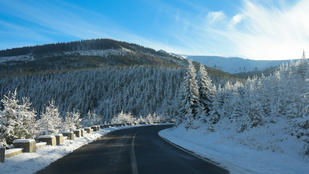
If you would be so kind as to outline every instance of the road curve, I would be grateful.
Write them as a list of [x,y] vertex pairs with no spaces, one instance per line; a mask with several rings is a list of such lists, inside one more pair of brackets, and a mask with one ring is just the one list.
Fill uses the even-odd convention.
[[82,147],[52,163],[44,169],[36,173],[39,174],[58,174],[62,173],[87,174],[93,174],[98,173],[103,174],[107,173],[128,174],[193,174],[217,174],[229,173],[228,171],[205,161],[175,147],[168,143],[158,136],[158,132],[163,129],[172,127],[168,125],[161,125],[159,126],[146,126],[119,130],[112,132],[102,137],[98,140]]

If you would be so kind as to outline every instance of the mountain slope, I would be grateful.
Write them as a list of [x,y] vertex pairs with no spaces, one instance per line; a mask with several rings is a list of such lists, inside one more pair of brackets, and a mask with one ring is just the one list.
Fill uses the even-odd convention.
[[264,70],[271,67],[277,67],[282,64],[290,63],[290,60],[261,60],[254,60],[244,59],[236,57],[229,57],[209,56],[188,56],[187,59],[189,60],[191,59],[195,61],[203,64],[207,66],[222,70],[223,71],[231,73],[231,74],[248,72],[255,71],[259,71]]
[[[73,71],[87,69],[94,69],[106,67],[119,67],[142,66],[184,67],[188,64],[186,59],[168,53],[161,50],[158,51],[135,44],[107,39],[95,39],[93,40],[87,40],[64,43],[48,44],[43,45],[26,47],[9,49],[0,51],[0,78],[8,78],[23,75],[30,75],[54,72]],[[235,82],[236,78],[227,73],[217,69],[209,67],[206,67],[209,73],[220,78],[225,78],[230,79]]]
[[65,43],[49,44],[44,45],[9,49],[0,51],[0,70],[3,77],[22,74],[29,74],[61,70],[72,70],[88,68],[97,68],[109,66],[134,66],[138,65],[161,66],[175,67],[176,66],[182,66],[186,64],[186,60],[183,60],[165,53],[160,52],[134,44],[123,42],[107,39],[97,39],[93,40],[88,40]]

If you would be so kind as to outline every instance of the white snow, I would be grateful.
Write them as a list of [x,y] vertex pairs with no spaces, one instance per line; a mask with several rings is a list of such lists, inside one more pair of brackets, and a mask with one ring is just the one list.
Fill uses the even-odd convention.
[[39,140],[41,138],[52,138],[56,136],[54,135],[45,135],[43,136],[39,136]]
[[25,61],[25,62],[34,60],[34,57],[31,55],[22,55],[18,56],[14,56],[4,57],[0,57],[0,64],[5,62],[12,61]]
[[[22,151],[23,150],[23,148],[12,148],[13,149],[5,150],[5,155],[7,155],[12,153],[14,153],[18,151]],[[0,171],[2,171],[0,170]],[[1,172],[0,173],[1,173]]]
[[301,154],[301,148],[305,145],[303,141],[291,136],[279,132],[275,133],[276,129],[269,129],[264,126],[255,128],[250,131],[246,131],[242,133],[234,133],[233,131],[222,129],[215,132],[211,132],[206,129],[190,129],[187,131],[184,127],[180,126],[178,127],[164,130],[158,133],[159,135],[178,145],[195,153],[198,155],[211,160],[217,163],[228,170],[232,173],[244,173],[248,174],[252,173],[256,174],[261,173],[261,174],[270,173],[279,174],[308,173],[309,169],[309,158]]
[[[10,158],[6,158],[4,163],[0,163],[0,173],[11,174],[30,174],[42,169],[47,166],[52,162],[75,150],[84,145],[94,141],[103,135],[112,131],[132,127],[130,126],[125,126],[121,127],[115,127],[103,129],[92,133],[87,134],[83,137],[75,138],[75,140],[66,140],[63,144],[56,146],[52,146],[48,145],[39,149],[34,153],[23,153],[16,156]],[[9,152],[7,149],[5,153]]]
[[[71,51],[63,53],[66,55],[74,55],[78,54],[84,56],[97,56],[106,57],[109,55],[123,55],[127,53],[131,53],[134,51],[124,48],[120,48],[122,49],[116,49],[98,50],[91,50],[83,51],[85,50],[77,51]],[[3,63],[10,61],[23,61],[25,62],[34,60],[34,58],[32,54],[27,54],[29,55],[10,56],[6,57],[0,57],[0,64]],[[56,53],[52,55],[46,55],[42,57],[47,57],[61,55],[61,53]]]
[[132,52],[134,51],[124,48],[120,49],[115,49],[99,50],[91,50],[83,51],[85,50],[79,51],[77,51],[65,52],[65,55],[72,55],[77,54],[85,56],[98,56],[105,57],[109,55],[123,55],[130,52]]
[[46,145],[48,143],[44,142],[38,142],[40,143],[36,143],[36,146]]
[[36,140],[32,139],[17,139],[19,140],[14,140],[13,143],[28,143]]
[[65,133],[74,133],[71,131],[64,131],[66,132],[62,132]]

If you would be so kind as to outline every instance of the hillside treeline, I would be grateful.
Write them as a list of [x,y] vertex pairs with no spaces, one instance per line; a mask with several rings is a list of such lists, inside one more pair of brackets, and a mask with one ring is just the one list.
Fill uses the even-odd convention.
[[0,57],[18,56],[23,55],[42,55],[59,53],[64,52],[78,51],[95,50],[99,50],[118,49],[125,48],[134,51],[139,52],[143,52],[157,55],[162,56],[167,56],[168,54],[148,48],[135,44],[125,42],[117,41],[110,39],[94,39],[90,40],[85,40],[77,41],[62,43],[56,43],[40,45],[23,47],[3,50],[0,51]]
[[160,115],[173,115],[174,110],[173,106],[175,102],[177,92],[181,83],[185,69],[180,68],[146,67],[130,67],[126,68],[105,68],[93,70],[86,70],[70,72],[64,72],[33,75],[4,79],[0,80],[0,96],[8,95],[9,91],[14,91],[16,87],[20,101],[22,97],[28,97],[33,105],[31,105],[39,114],[52,98],[55,102],[55,106],[59,106],[60,113],[64,113],[68,110],[76,110],[80,112],[82,117],[87,114],[88,111],[95,112],[108,120],[122,111],[126,113],[130,112],[135,116],[146,116],[150,113],[156,113]]

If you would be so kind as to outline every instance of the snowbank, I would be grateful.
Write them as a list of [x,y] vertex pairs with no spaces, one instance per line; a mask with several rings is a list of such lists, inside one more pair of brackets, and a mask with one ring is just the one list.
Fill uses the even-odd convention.
[[21,151],[24,149],[22,148],[12,148],[14,149],[5,150],[5,155],[8,155],[16,152]]
[[39,140],[41,138],[52,138],[56,136],[54,135],[42,135],[44,136],[39,136]]
[[125,126],[123,127],[114,127],[110,128],[102,129],[96,132],[91,133],[79,138],[75,138],[75,140],[66,140],[63,144],[56,146],[47,146],[37,149],[35,153],[23,153],[13,157],[5,159],[5,163],[0,163],[0,173],[11,174],[30,174],[42,169],[47,166],[52,162],[60,158],[84,145],[94,141],[103,135],[108,133],[112,131],[127,128],[131,126]]
[[[246,131],[242,133],[234,133],[231,131],[222,129],[215,132],[209,132],[207,129],[187,130],[183,127],[179,126],[179,127],[164,130],[158,133],[160,136],[167,139],[172,142],[201,156],[209,159],[219,164],[223,167],[228,169],[232,173],[255,173],[267,174],[276,173],[281,174],[304,173],[308,173],[309,169],[309,158],[301,154],[301,149],[303,146],[303,141],[291,136],[287,136],[283,131],[280,136],[275,129],[268,129],[265,127],[259,127],[255,128],[250,131]],[[273,130],[276,134],[272,132]]]
[[32,139],[17,139],[19,140],[14,140],[13,143],[28,143],[36,140]]

